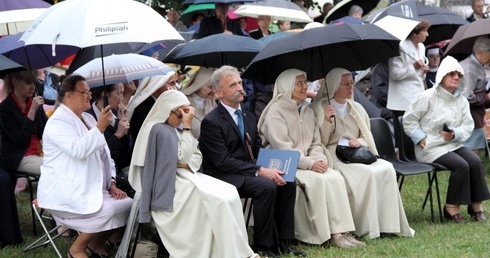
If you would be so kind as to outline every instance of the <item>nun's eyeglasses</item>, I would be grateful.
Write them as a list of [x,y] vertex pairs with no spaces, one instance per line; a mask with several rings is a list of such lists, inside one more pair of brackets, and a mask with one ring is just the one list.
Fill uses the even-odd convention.
[[338,85],[346,87],[353,86],[356,84],[352,81],[350,82],[341,83]]
[[295,84],[295,85],[299,87],[302,87],[307,86],[307,82],[305,81],[300,81]]
[[183,115],[182,117],[182,114],[179,114],[172,110],[171,112],[176,115],[178,119],[182,119]]

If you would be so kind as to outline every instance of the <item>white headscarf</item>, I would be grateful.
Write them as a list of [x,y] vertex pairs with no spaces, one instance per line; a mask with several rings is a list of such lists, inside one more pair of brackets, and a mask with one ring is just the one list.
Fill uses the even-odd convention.
[[[262,128],[261,127],[265,121],[266,114],[268,113],[270,106],[278,100],[280,96],[284,96],[288,98],[292,98],[293,89],[295,88],[296,77],[302,75],[306,78],[307,74],[301,70],[295,69],[289,69],[284,71],[280,74],[276,80],[274,87],[273,96],[272,100],[270,101],[263,111],[259,119],[258,124],[258,128]],[[302,104],[308,103],[305,100]]]
[[[317,122],[320,127],[324,123],[325,117],[323,103],[325,101],[332,99],[339,87],[341,81],[341,77],[346,74],[351,74],[351,72],[343,68],[333,68],[327,75],[325,79],[325,84],[322,85],[317,95],[314,100],[310,106],[314,111]],[[371,152],[377,155],[377,150],[370,130],[370,126],[367,114],[364,116],[360,114],[366,113],[366,112],[359,103],[355,103],[352,95],[352,99],[347,99],[347,103],[351,108],[349,112],[356,122]],[[359,109],[363,109],[362,111]]]
[[343,68],[333,68],[327,75],[325,79],[325,83],[321,85],[321,86],[316,96],[313,101],[313,103],[310,107],[314,109],[318,125],[321,126],[324,120],[324,110],[322,104],[324,99],[328,101],[332,99],[334,95],[337,91],[341,81],[341,77],[345,74],[351,74],[351,72]]
[[[146,153],[150,132],[153,126],[158,123],[162,123],[166,122],[172,110],[182,106],[186,106],[190,104],[186,96],[182,92],[174,90],[169,90],[161,94],[148,114],[142,125],[135,143],[132,156],[129,174],[129,180],[133,188],[141,185],[140,181],[139,168],[143,166],[145,161]],[[136,191],[140,191],[142,189],[135,189]]]
[[138,106],[154,93],[160,88],[163,87],[175,72],[169,68],[170,70],[166,74],[162,75],[155,76],[143,78],[140,83],[136,91],[133,96],[128,103],[127,107],[128,111],[127,116],[127,120],[130,121],[133,113],[136,107]]
[[208,68],[204,67],[201,67],[190,79],[186,87],[184,87],[181,91],[187,96],[189,96],[202,88],[207,85],[211,85],[211,77],[215,69]]

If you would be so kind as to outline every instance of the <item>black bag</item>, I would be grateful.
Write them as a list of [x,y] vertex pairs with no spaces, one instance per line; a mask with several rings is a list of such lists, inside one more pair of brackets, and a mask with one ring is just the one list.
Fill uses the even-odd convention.
[[377,159],[378,157],[371,152],[370,152],[368,148],[364,146],[362,146],[358,148],[352,148],[348,146],[345,146],[337,145],[336,152],[338,159],[345,163],[357,163],[370,164],[374,163]]

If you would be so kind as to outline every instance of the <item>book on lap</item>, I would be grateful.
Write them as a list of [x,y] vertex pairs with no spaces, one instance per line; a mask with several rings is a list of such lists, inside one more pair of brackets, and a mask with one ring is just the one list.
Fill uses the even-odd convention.
[[286,182],[295,182],[295,176],[300,156],[300,152],[296,150],[289,150],[267,149],[261,148],[259,152],[258,158],[256,164],[266,168],[274,168],[284,172],[282,176]]

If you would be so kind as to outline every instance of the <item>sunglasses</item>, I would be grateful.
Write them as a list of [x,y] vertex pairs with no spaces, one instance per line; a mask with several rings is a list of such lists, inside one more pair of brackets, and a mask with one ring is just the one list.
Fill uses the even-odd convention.
[[183,115],[182,117],[182,114],[179,114],[172,110],[171,112],[175,115],[176,115],[178,119],[182,119]]
[[460,72],[454,71],[453,71],[449,73],[450,77],[453,77],[457,75],[459,79],[463,78],[463,76]]

